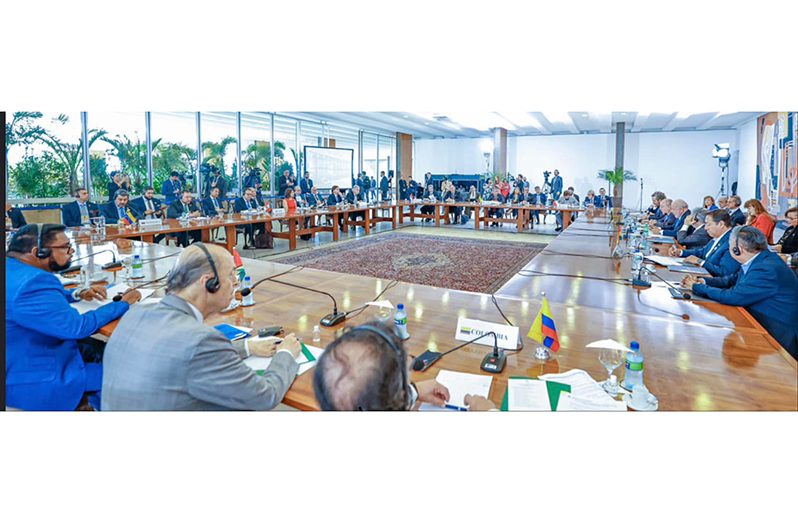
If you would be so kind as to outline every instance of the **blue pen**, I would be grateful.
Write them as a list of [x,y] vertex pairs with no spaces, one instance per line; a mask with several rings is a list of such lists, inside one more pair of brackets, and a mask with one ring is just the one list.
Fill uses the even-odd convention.
[[467,408],[454,405],[450,404],[444,404],[444,408],[457,411],[462,411],[464,412],[469,410]]

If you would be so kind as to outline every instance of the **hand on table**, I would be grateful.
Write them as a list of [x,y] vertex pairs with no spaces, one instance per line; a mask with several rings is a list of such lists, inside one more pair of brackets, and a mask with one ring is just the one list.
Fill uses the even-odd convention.
[[415,385],[419,395],[418,401],[429,403],[442,407],[449,401],[450,395],[447,388],[433,379],[417,383]]
[[669,250],[669,255],[673,257],[680,257],[683,251],[675,246],[671,246]]
[[693,255],[686,257],[684,262],[695,265],[699,265],[702,260],[699,258]]
[[95,299],[100,300],[106,299],[107,295],[107,291],[105,286],[99,285],[90,286],[79,293],[79,297],[83,300],[87,301],[91,301]]
[[692,290],[695,284],[705,284],[705,280],[702,278],[698,278],[692,275],[688,275],[683,279],[681,283],[682,287]]
[[495,404],[486,398],[482,396],[466,394],[464,400],[466,406],[469,406],[469,411],[488,411],[496,409]]

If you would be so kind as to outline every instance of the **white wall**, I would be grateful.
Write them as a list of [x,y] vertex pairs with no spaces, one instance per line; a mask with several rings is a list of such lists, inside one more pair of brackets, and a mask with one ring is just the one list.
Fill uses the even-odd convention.
[[[733,155],[729,170],[730,180],[737,180],[738,158],[744,162],[744,179],[749,175],[750,157],[755,157],[755,130],[754,126],[754,143],[750,144],[746,133],[745,149],[741,157],[738,145],[738,130],[716,131],[633,133],[626,135],[625,168],[634,172],[638,177],[638,182],[627,182],[624,187],[626,207],[638,208],[640,196],[640,178],[644,180],[643,203],[645,208],[650,202],[650,194],[659,189],[670,197],[685,199],[691,207],[700,205],[705,195],[717,195],[720,188],[720,171],[717,161],[710,155],[715,143],[730,142]],[[534,185],[543,183],[542,171],[558,169],[563,177],[565,187],[573,185],[581,197],[590,189],[598,190],[601,184],[596,176],[597,170],[614,168],[615,134],[591,134],[524,137],[512,137],[508,139],[508,169],[510,173],[527,175]],[[426,170],[435,173],[480,173],[486,170],[480,147],[481,139],[450,139],[426,140],[416,139],[414,173],[421,177]],[[753,193],[753,181],[749,181],[751,189],[740,188],[738,192],[744,199]],[[741,179],[740,186],[748,187],[749,182]],[[753,152],[748,152],[753,144]]]

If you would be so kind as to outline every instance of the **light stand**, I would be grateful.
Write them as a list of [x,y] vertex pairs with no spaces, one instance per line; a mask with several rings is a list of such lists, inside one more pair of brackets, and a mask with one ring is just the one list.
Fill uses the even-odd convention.
[[643,203],[644,183],[643,179],[641,176],[640,183],[640,193],[639,206],[639,210],[642,214],[643,208]]
[[728,192],[728,164],[730,160],[730,146],[727,142],[721,144],[715,144],[712,153],[712,157],[718,159],[720,170],[721,168],[721,178],[720,189],[717,197],[726,196]]

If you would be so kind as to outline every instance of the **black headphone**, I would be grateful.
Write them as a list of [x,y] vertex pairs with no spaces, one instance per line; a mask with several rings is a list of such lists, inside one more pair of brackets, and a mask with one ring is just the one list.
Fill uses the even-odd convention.
[[213,272],[214,277],[210,279],[205,282],[205,286],[206,290],[210,293],[214,293],[218,291],[220,287],[220,282],[217,270],[214,262],[212,257],[207,248],[202,242],[198,242],[193,245],[198,246],[205,254]]
[[413,406],[409,404],[411,399],[410,388],[410,384],[408,374],[408,366],[405,358],[406,354],[387,333],[377,327],[370,325],[362,325],[346,330],[345,334],[356,332],[369,332],[375,334],[384,340],[391,350],[396,359],[402,375],[402,386],[405,397],[405,403],[408,409]]
[[40,259],[48,259],[51,255],[51,249],[46,247],[42,247],[42,243],[43,225],[35,224],[37,229],[37,252],[36,257]]
[[735,237],[735,244],[732,248],[732,252],[736,255],[739,256],[741,255],[741,251],[739,247],[739,235]]

